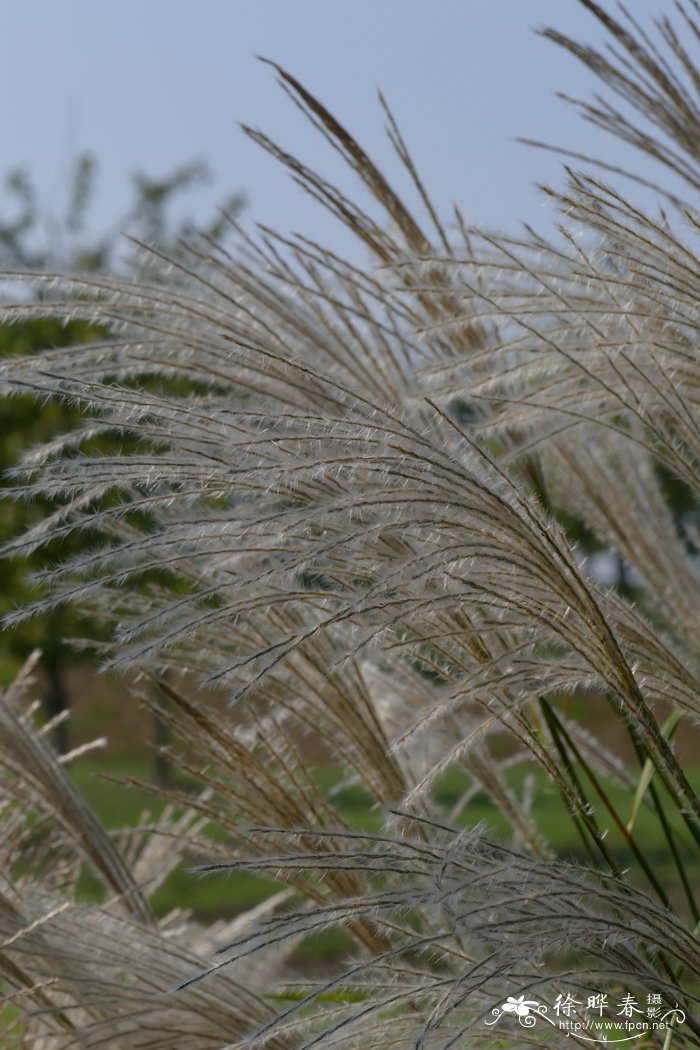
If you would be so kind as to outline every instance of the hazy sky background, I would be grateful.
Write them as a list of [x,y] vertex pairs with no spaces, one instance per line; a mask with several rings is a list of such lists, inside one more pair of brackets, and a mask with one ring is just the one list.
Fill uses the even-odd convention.
[[[186,214],[201,222],[230,191],[242,190],[248,198],[248,215],[287,231],[296,229],[344,248],[349,243],[276,165],[241,134],[239,120],[258,126],[329,176],[351,186],[336,158],[280,91],[271,70],[255,60],[258,53],[282,63],[329,106],[392,177],[400,170],[385,137],[375,89],[380,86],[391,104],[433,197],[443,209],[456,199],[470,221],[511,228],[518,219],[544,225],[548,207],[531,184],[560,181],[558,160],[512,141],[520,134],[595,153],[605,151],[603,134],[585,126],[553,92],[589,95],[593,82],[573,59],[533,34],[533,28],[552,24],[573,35],[598,43],[603,36],[595,19],[574,0],[181,0],[5,0],[2,6],[3,56],[0,79],[3,114],[3,170],[26,164],[39,182],[47,215],[61,212],[72,158],[80,151],[92,150],[100,161],[99,194],[90,219],[95,229],[112,225],[130,202],[129,176],[136,168],[158,177],[190,159],[204,159],[215,173],[213,184],[189,196]],[[664,0],[632,0],[633,12],[646,23]]]

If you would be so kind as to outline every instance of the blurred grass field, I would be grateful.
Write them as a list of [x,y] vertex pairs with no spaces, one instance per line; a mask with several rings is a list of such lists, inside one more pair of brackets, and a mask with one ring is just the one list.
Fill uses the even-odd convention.
[[[71,700],[70,746],[80,746],[107,731],[108,747],[72,762],[67,767],[92,809],[107,828],[114,831],[135,826],[147,813],[156,822],[166,804],[150,791],[121,781],[137,781],[153,785],[159,777],[154,750],[163,743],[153,722],[118,680],[100,676],[83,666],[72,667],[67,681]],[[176,909],[191,909],[202,923],[233,917],[281,889],[279,883],[242,873],[228,873],[200,876],[187,869],[202,857],[187,858],[156,891],[151,901],[159,916]],[[541,772],[515,767],[507,774],[510,787],[518,797],[532,796],[532,815],[543,837],[560,857],[587,863],[587,857],[574,823],[559,794]],[[379,828],[382,818],[363,788],[342,786],[340,769],[320,760],[313,773],[320,790],[333,799],[346,822],[352,829],[373,831]],[[643,807],[635,826],[635,838],[671,898],[683,905],[678,877],[656,816]],[[589,696],[571,698],[568,714],[610,727],[605,739],[612,750],[634,766],[624,738],[604,703]],[[457,822],[462,825],[483,824],[490,835],[498,839],[508,835],[508,822],[486,793],[477,791]],[[325,957],[339,953],[350,943],[341,930],[305,940],[295,951],[296,963],[313,965]],[[434,792],[449,824],[451,811],[471,784],[467,774],[452,769],[438,781]],[[607,844],[620,868],[634,867],[629,851],[603,805],[590,794],[598,824],[607,834]],[[685,733],[674,742],[684,758],[691,784],[700,791],[700,765],[691,757],[698,754],[697,734]],[[633,793],[607,780],[604,788],[623,821],[629,819]],[[79,891],[86,902],[99,900],[99,883],[87,870],[80,879]],[[175,768],[170,772],[176,785],[192,788]],[[213,696],[209,701],[225,706],[225,698]],[[220,839],[222,834],[212,827],[209,833]],[[700,871],[695,873],[694,884],[700,884]],[[694,855],[688,842],[687,861]]]
[[[78,760],[70,766],[75,781],[105,826],[114,830],[135,825],[146,811],[156,820],[165,805],[150,792],[112,779],[134,779],[149,783],[153,778],[153,761],[104,756]],[[203,923],[221,918],[230,918],[281,889],[278,883],[239,872],[200,876],[183,866],[171,874],[153,896],[153,907],[161,915],[175,908],[191,909]],[[533,778],[527,787],[533,798],[532,814],[540,831],[559,855],[585,863],[586,856],[574,825],[558,793],[545,780],[543,775],[513,768],[510,774],[510,787],[522,796],[526,776]],[[318,786],[335,801],[346,822],[354,829],[373,831],[379,827],[382,815],[372,806],[369,796],[359,787],[342,787],[338,768],[319,764],[314,773]],[[635,827],[635,835],[661,882],[675,895],[676,874],[656,817],[643,807]],[[484,824],[491,835],[499,838],[507,833],[507,821],[484,792],[477,793],[458,822],[463,825]],[[296,950],[295,961],[311,961],[341,951],[348,943],[340,931],[307,940]],[[434,793],[447,814],[469,786],[469,776],[452,770],[438,782]],[[607,834],[610,850],[621,867],[626,867],[630,860],[629,853],[603,807],[596,808],[596,818]],[[629,817],[630,791],[613,784],[606,785],[611,803],[625,820]],[[84,899],[96,899],[97,883],[86,872],[80,886]],[[700,767],[690,771],[690,781],[700,790]],[[688,843],[688,861],[693,853]]]

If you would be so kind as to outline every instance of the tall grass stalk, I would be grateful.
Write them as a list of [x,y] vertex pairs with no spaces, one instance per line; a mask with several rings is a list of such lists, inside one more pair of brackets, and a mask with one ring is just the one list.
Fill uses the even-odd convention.
[[[619,1020],[615,996],[659,997],[685,1017],[643,1039],[647,1046],[700,1046],[699,781],[675,743],[697,731],[700,689],[697,507],[700,490],[700,218],[692,196],[700,187],[700,73],[688,49],[700,40],[697,4],[675,4],[675,21],[659,18],[652,36],[632,19],[581,0],[609,34],[604,52],[546,31],[602,80],[612,101],[574,102],[585,118],[661,165],[654,212],[636,206],[629,186],[653,180],[578,156],[564,186],[546,191],[560,215],[556,234],[509,236],[469,228],[459,213],[440,219],[385,101],[389,138],[416,191],[412,212],[356,141],[300,82],[275,65],[281,86],[354,172],[375,203],[366,211],[257,129],[244,130],[358,238],[374,265],[359,267],[314,241],[240,228],[236,257],[202,237],[174,261],[142,246],[151,268],[143,280],[12,274],[43,293],[4,307],[6,321],[42,314],[93,321],[107,333],[101,342],[2,362],[3,389],[76,403],[86,415],[83,428],[27,452],[17,471],[17,498],[51,497],[58,509],[9,545],[16,556],[80,529],[102,537],[92,548],[42,574],[45,596],[10,620],[74,601],[113,628],[105,668],[141,670],[144,698],[169,725],[192,790],[170,788],[166,816],[116,840],[101,829],[26,712],[18,687],[0,709],[4,865],[0,970],[21,1044],[36,1047],[416,1047],[591,1045],[587,1038],[516,1012],[494,1027],[485,1024],[508,1001],[609,996],[603,1017]],[[237,869],[273,877],[285,892],[228,927],[202,932],[190,916],[156,918],[149,902],[154,887],[182,858],[194,856],[208,878]],[[382,818],[376,834],[351,828],[311,774],[320,754],[367,791]],[[560,857],[544,832],[519,768],[543,770],[580,836],[580,853]],[[355,948],[321,979],[304,981],[289,965],[290,951],[306,936],[340,926]],[[588,572],[582,548],[593,539],[619,559],[624,587],[605,587]],[[500,838],[471,818],[476,793],[491,797],[511,831]],[[463,770],[466,792],[448,815],[434,787],[454,768]],[[81,905],[75,884],[85,865],[103,885],[104,906]],[[228,689],[231,707],[223,714],[207,700],[206,685]],[[627,749],[607,744],[613,727]]]

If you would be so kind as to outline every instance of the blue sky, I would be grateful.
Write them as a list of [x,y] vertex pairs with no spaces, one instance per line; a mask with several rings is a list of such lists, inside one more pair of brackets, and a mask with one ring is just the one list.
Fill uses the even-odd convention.
[[[336,159],[280,91],[270,70],[254,59],[260,53],[285,65],[331,108],[392,177],[399,169],[385,138],[375,90],[380,86],[392,105],[431,192],[443,210],[455,199],[471,221],[511,229],[518,219],[545,225],[548,207],[531,184],[560,181],[558,160],[512,141],[520,134],[583,150],[602,152],[602,134],[586,127],[553,93],[589,94],[592,82],[576,62],[533,34],[532,28],[549,24],[594,42],[602,38],[596,21],[573,0],[266,0],[24,0],[3,5],[3,167],[29,166],[40,185],[47,215],[60,213],[72,157],[81,150],[94,151],[100,163],[99,196],[90,219],[95,229],[110,226],[130,201],[128,178],[136,168],[160,176],[193,157],[207,161],[215,176],[213,184],[191,195],[187,215],[200,220],[231,190],[247,194],[249,215],[286,231],[298,230],[345,248],[348,242],[275,164],[241,135],[239,120],[258,126],[328,175],[351,187]],[[646,20],[664,0],[633,0],[634,15]]]

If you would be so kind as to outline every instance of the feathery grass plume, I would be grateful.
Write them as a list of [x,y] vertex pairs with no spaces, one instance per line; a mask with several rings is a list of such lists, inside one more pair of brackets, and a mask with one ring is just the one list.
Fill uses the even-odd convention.
[[[117,841],[101,826],[74,785],[65,767],[75,756],[57,756],[47,742],[48,726],[38,730],[27,695],[32,669],[28,666],[13,687],[0,698],[0,859],[0,1016],[4,1045],[30,1046],[45,1050],[102,1046],[212,1048],[245,1036],[271,1020],[274,1014],[258,993],[282,971],[285,952],[269,952],[264,960],[219,974],[210,985],[199,985],[177,999],[169,994],[174,986],[205,966],[212,938],[236,936],[282,903],[278,896],[235,920],[204,932],[187,912],[155,918],[149,898],[171,870],[181,863],[186,844],[203,834],[207,820],[198,814],[202,801],[192,796],[196,808],[165,809],[156,825],[141,825]],[[84,863],[97,875],[103,896],[101,904],[81,903],[78,881]],[[292,1043],[280,1036],[271,1043],[280,1050]]]
[[[168,701],[150,700],[183,744],[178,761],[203,790],[195,798],[171,791],[171,801],[221,828],[221,841],[179,822],[169,833],[205,859],[202,871],[254,870],[275,878],[299,896],[222,943],[220,958],[186,965],[148,913],[102,837],[80,848],[119,899],[119,913],[77,906],[54,916],[54,897],[36,894],[26,925],[44,939],[58,922],[76,925],[76,945],[88,945],[93,923],[108,922],[118,949],[94,984],[95,1032],[138,1047],[113,987],[113,965],[126,974],[135,929],[149,964],[182,990],[165,1002],[160,984],[138,981],[134,993],[167,1032],[184,1031],[233,1046],[448,1047],[462,1045],[560,1045],[563,1028],[492,1028],[500,1004],[619,994],[661,995],[685,1020],[648,1036],[648,1045],[700,1046],[697,876],[700,826],[697,780],[673,744],[674,733],[697,727],[700,703],[696,526],[700,432],[697,414],[697,215],[675,190],[660,192],[666,212],[654,219],[592,173],[571,172],[566,188],[549,193],[564,215],[556,238],[493,235],[440,221],[386,103],[389,137],[412,180],[425,221],[415,216],[355,140],[296,79],[275,65],[282,86],[371,192],[383,217],[371,216],[263,133],[246,129],[308,191],[355,232],[378,265],[360,269],[321,245],[260,228],[235,257],[201,237],[174,261],[151,251],[151,271],[142,281],[10,275],[47,291],[42,301],[6,305],[6,319],[42,313],[97,321],[109,339],[0,363],[5,389],[73,401],[87,413],[84,429],[28,452],[16,470],[18,498],[50,495],[59,508],[10,546],[18,554],[80,528],[101,536],[101,543],[41,575],[48,592],[32,609],[74,600],[114,627],[105,666],[144,669]],[[625,24],[584,0],[613,38],[612,58],[550,32],[657,129],[651,134],[606,102],[583,107],[587,117],[663,162],[693,187],[700,122],[693,99],[700,76],[669,20],[658,23],[667,54],[628,16]],[[239,997],[235,983],[254,955],[338,925],[353,937],[355,956],[323,983],[303,987],[273,978]],[[318,789],[309,769],[316,748],[365,788],[383,815],[378,833],[352,830]],[[577,858],[563,859],[514,767],[539,770],[552,782],[580,844]],[[81,843],[91,826],[65,785],[37,774],[35,742],[15,774]],[[628,587],[609,589],[588,574],[574,536],[584,528],[626,565]],[[192,674],[229,688],[234,711],[215,713],[187,684]],[[474,827],[474,799],[483,791],[506,826],[501,842]],[[461,769],[463,791],[446,814],[439,789],[441,775]],[[46,996],[52,968],[44,961],[22,985]],[[696,4],[678,4],[684,25],[700,39]],[[613,726],[627,739],[629,759],[601,739]],[[94,454],[96,434],[113,436],[114,454]],[[607,708],[602,724],[584,714],[597,698]],[[60,1023],[62,1001],[52,1000],[46,1024]],[[53,959],[55,941],[30,951]],[[200,1008],[213,1030],[196,1028]],[[581,1028],[566,1037],[587,1046]],[[680,491],[680,517],[668,497]]]

